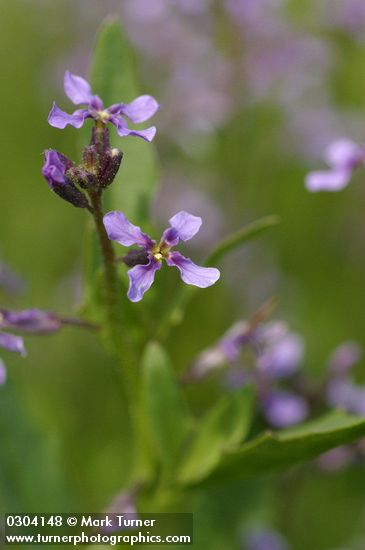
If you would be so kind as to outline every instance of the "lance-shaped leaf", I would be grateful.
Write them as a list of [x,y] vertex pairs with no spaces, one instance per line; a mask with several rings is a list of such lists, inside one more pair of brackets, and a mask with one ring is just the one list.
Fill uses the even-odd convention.
[[145,427],[152,445],[159,459],[165,464],[171,464],[175,462],[183,441],[187,434],[190,424],[190,420],[174,373],[169,359],[163,348],[157,343],[150,343],[147,347],[142,362],[142,404],[145,420]]
[[224,396],[206,415],[197,426],[197,431],[185,455],[179,470],[178,479],[180,483],[190,483],[208,475],[219,462],[224,451],[237,447],[246,437],[251,424],[254,394],[252,387],[246,387],[230,395]]
[[216,262],[233,250],[250,241],[272,227],[279,223],[279,217],[272,215],[257,220],[245,226],[241,229],[225,238],[220,242],[218,244],[209,255],[205,262],[208,265]]
[[311,460],[324,452],[341,445],[349,443],[365,435],[365,418],[353,416],[340,411],[334,411],[317,420],[303,424],[293,429],[273,433],[268,432],[244,444],[240,449],[228,452],[224,455],[221,462],[214,472],[205,479],[201,478],[202,483],[215,483],[228,482],[246,477],[269,472],[278,469],[285,469],[293,465]]

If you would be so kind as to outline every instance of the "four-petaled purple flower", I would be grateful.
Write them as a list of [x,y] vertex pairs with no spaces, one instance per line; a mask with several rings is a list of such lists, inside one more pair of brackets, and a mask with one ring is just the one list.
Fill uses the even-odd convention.
[[165,230],[159,243],[153,240],[138,227],[132,224],[122,212],[115,211],[107,213],[104,217],[104,224],[109,238],[126,247],[136,245],[142,248],[142,252],[138,264],[128,271],[128,275],[130,282],[128,297],[133,303],[141,300],[144,294],[152,285],[156,271],[160,269],[164,259],[169,266],[174,266],[178,268],[182,279],[185,283],[203,288],[213,285],[220,278],[220,271],[215,268],[198,266],[178,252],[171,249],[181,241],[189,241],[199,230],[202,223],[201,218],[182,211],[174,215],[169,221],[170,227]]
[[[8,351],[18,353],[24,357],[26,354],[23,338],[19,336],[6,332],[8,329],[27,333],[42,334],[50,333],[58,331],[61,326],[61,321],[55,314],[34,308],[35,309],[24,310],[16,312],[4,309],[0,309],[0,347]],[[6,382],[6,372],[4,363],[0,360],[0,385]]]
[[152,141],[156,133],[156,128],[153,126],[143,130],[139,130],[129,129],[127,122],[123,117],[126,117],[134,123],[141,123],[146,121],[152,117],[158,109],[159,105],[153,97],[148,95],[143,95],[138,97],[130,103],[117,103],[105,109],[102,101],[98,96],[93,94],[89,83],[83,78],[66,71],[64,77],[64,89],[67,96],[75,105],[87,105],[87,109],[79,109],[70,114],[63,111],[54,103],[49,115],[48,121],[51,126],[61,129],[63,129],[68,125],[78,128],[82,127],[87,118],[91,118],[104,124],[111,123],[116,127],[118,135],[123,137],[130,135],[137,136],[147,141]]
[[347,186],[352,176],[353,171],[359,166],[364,164],[365,160],[365,148],[360,146],[348,139],[339,139],[332,143],[325,152],[325,159],[330,168],[329,170],[315,171],[308,174],[305,181],[307,189],[312,192],[321,191],[337,191],[341,190]]

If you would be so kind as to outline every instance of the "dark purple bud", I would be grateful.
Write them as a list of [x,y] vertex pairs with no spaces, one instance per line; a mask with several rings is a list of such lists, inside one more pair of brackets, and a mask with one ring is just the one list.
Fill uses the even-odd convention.
[[72,181],[65,177],[66,171],[73,167],[73,162],[59,152],[52,150],[45,150],[45,162],[42,169],[42,173],[48,183],[49,187],[63,199],[77,207],[83,208],[88,207],[88,203],[87,199],[83,193],[79,191]]
[[111,184],[114,180],[117,174],[120,167],[123,156],[123,154],[119,149],[114,148],[107,150],[106,154],[101,156],[100,163],[100,167],[99,180],[102,187],[106,187]]
[[136,250],[132,249],[123,257],[120,259],[129,267],[133,267],[137,265],[146,265],[149,263],[149,259],[148,254],[145,250]]
[[80,187],[84,189],[88,189],[96,185],[97,180],[95,174],[92,173],[79,166],[74,166],[67,171],[65,175],[65,180],[70,181],[75,185]]

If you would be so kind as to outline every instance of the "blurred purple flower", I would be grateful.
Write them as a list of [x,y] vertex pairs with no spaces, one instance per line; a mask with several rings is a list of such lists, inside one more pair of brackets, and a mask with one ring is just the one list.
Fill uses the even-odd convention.
[[337,472],[350,463],[352,463],[354,459],[354,454],[355,448],[349,445],[341,446],[326,452],[321,455],[316,461],[316,463],[321,470],[329,473],[333,472]]
[[[304,354],[304,346],[302,338],[298,335],[289,331],[286,324],[278,322],[262,324],[254,327],[247,321],[237,323],[221,338],[216,346],[202,352],[194,362],[190,371],[186,376],[187,381],[194,381],[202,379],[213,371],[222,367],[228,363],[229,367],[226,383],[230,387],[236,387],[251,383],[255,384],[257,388],[262,412],[270,424],[276,427],[284,428],[302,421],[308,414],[308,406],[303,398],[287,391],[280,390],[276,386],[276,381],[290,377],[298,370]],[[248,347],[254,352],[254,368],[239,368],[241,352]]]
[[[0,309],[0,346],[8,351],[18,353],[24,357],[26,354],[23,338],[18,336],[5,331],[11,330],[20,331],[25,333],[40,334],[46,334],[55,332],[59,330],[61,326],[61,320],[55,314],[34,308],[32,309],[17,311],[12,311],[5,309]],[[6,376],[4,363],[0,359],[0,384],[5,382]]]
[[93,94],[89,83],[83,78],[66,71],[64,77],[64,89],[67,96],[75,105],[83,104],[87,105],[87,109],[79,109],[70,114],[64,112],[54,103],[48,118],[48,122],[52,126],[63,130],[68,124],[76,128],[81,128],[87,118],[91,118],[104,124],[111,123],[116,127],[118,135],[123,137],[130,135],[138,136],[147,141],[152,141],[156,133],[156,127],[151,127],[141,131],[135,130],[130,130],[127,123],[123,117],[126,117],[134,123],[138,123],[145,122],[155,114],[159,107],[158,103],[152,96],[146,95],[140,96],[130,103],[118,103],[104,109],[103,101],[97,96]]
[[328,365],[329,372],[331,376],[342,376],[346,375],[351,368],[357,363],[359,362],[363,354],[361,346],[357,342],[348,341],[335,348],[331,354],[329,358]]
[[257,530],[250,533],[248,535],[245,539],[246,545],[247,550],[289,550],[288,544],[285,540],[280,534],[275,531],[267,529],[263,529],[261,530]]
[[309,411],[308,405],[305,400],[301,397],[285,391],[275,390],[270,392],[262,400],[262,406],[265,416],[272,426],[279,428],[285,428],[299,423],[305,419],[308,415]]
[[308,190],[313,192],[320,191],[337,191],[341,190],[347,186],[352,176],[353,172],[357,167],[365,162],[365,149],[348,139],[339,139],[331,144],[325,152],[325,159],[331,170],[319,171],[309,173],[306,178],[306,186]]
[[335,2],[332,0],[328,0],[321,5],[323,17],[329,26],[340,29],[359,39],[364,39],[365,21],[365,3],[361,0],[336,0]]
[[17,274],[7,265],[4,262],[0,261],[0,289],[2,288],[8,293],[16,293],[24,291],[25,284],[21,277]]
[[59,317],[53,313],[34,308],[32,309],[24,310],[15,312],[10,310],[0,309],[0,328],[18,330],[22,332],[37,334],[47,334],[57,332],[61,327],[61,321]]
[[[139,488],[135,488],[130,490],[124,490],[117,494],[110,503],[104,511],[104,513],[109,514],[116,514],[126,516],[125,519],[132,520],[130,519],[136,520],[138,517],[135,500]],[[104,531],[107,532],[119,531],[120,530],[119,526],[118,528],[105,527]]]
[[161,267],[163,259],[170,266],[174,266],[179,269],[181,278],[185,283],[203,288],[213,285],[220,277],[219,269],[197,266],[190,259],[171,249],[181,240],[188,241],[198,232],[202,223],[201,218],[192,215],[184,211],[180,211],[169,220],[170,227],[165,230],[159,243],[153,240],[138,227],[132,224],[122,212],[114,211],[107,213],[104,217],[104,223],[109,239],[114,240],[124,246],[138,245],[141,249],[138,264],[128,271],[128,275],[130,282],[128,297],[133,303],[141,300],[144,294],[151,286],[154,280],[155,274]]
[[[18,353],[24,357],[26,353],[23,340],[21,337],[17,336],[1,331],[2,327],[0,323],[0,348],[13,352]],[[0,358],[0,385],[3,385],[6,381],[6,370],[5,365]]]
[[345,342],[334,350],[330,356],[328,366],[328,379],[325,392],[327,402],[330,406],[337,407],[354,414],[365,416],[365,386],[361,386],[354,383],[348,374],[352,367],[361,359],[362,353],[361,347],[355,342]]

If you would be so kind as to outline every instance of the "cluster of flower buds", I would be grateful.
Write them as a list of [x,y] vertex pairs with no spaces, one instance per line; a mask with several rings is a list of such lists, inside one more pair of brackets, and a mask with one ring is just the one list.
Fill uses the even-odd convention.
[[63,199],[77,207],[90,209],[89,192],[99,194],[114,181],[122,161],[123,154],[119,149],[111,147],[110,142],[108,124],[110,123],[116,127],[119,136],[133,135],[151,142],[156,132],[156,128],[152,127],[142,130],[129,129],[128,125],[123,117],[129,118],[132,122],[137,123],[143,122],[153,116],[159,107],[155,99],[150,96],[140,96],[130,103],[119,103],[105,109],[100,98],[92,93],[89,83],[81,77],[66,71],[64,78],[64,89],[66,94],[75,105],[85,104],[86,108],[77,110],[72,114],[65,113],[54,103],[48,118],[49,125],[63,130],[68,124],[79,129],[89,117],[96,123],[93,129],[90,144],[84,148],[81,164],[76,164],[64,155],[52,149],[45,151],[45,161],[42,172],[51,189]]

